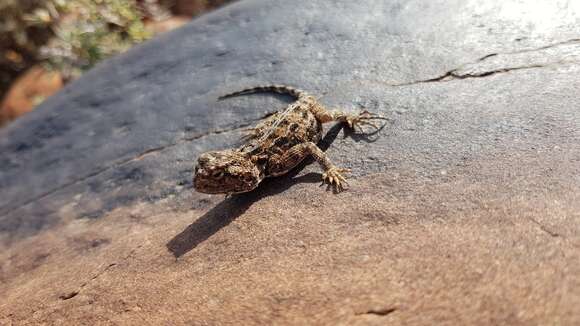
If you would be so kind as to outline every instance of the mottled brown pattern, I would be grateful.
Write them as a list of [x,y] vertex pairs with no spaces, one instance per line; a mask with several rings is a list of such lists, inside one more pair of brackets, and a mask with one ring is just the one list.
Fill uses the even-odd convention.
[[317,101],[315,97],[309,95],[305,92],[288,86],[272,85],[252,88],[225,95],[221,99],[260,92],[271,92],[285,94],[295,97],[296,101],[292,103],[284,110],[270,116],[248,131],[243,145],[236,149],[208,152],[201,155],[195,170],[194,185],[197,191],[210,194],[223,193],[228,194],[245,192],[255,189],[265,177],[282,175],[288,172],[309,155],[313,156],[323,169],[323,180],[333,186],[338,191],[342,190],[346,181],[342,174],[350,170],[336,167],[316,145],[322,135],[322,123],[336,121],[345,122],[350,128],[365,125],[377,126],[368,120],[384,118],[363,110],[359,115],[352,115],[341,112],[330,112]]

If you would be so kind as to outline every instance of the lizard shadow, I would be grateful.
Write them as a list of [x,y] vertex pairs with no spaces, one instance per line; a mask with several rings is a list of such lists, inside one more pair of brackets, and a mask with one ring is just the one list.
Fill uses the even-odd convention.
[[[193,249],[206,240],[240,216],[256,202],[263,198],[281,193],[288,189],[295,184],[302,183],[321,183],[321,178],[319,173],[309,173],[296,177],[308,164],[314,163],[314,159],[308,158],[302,162],[295,168],[288,173],[282,176],[274,178],[268,178],[263,181],[258,188],[251,192],[233,195],[225,199],[200,217],[178,234],[173,237],[166,245],[167,248],[177,259]],[[342,124],[337,124],[329,129],[323,138],[318,144],[323,151],[327,150],[343,128]]]
[[206,240],[240,216],[256,202],[263,198],[280,193],[286,190],[296,183],[313,183],[320,182],[320,175],[316,173],[309,173],[295,178],[289,177],[266,179],[262,183],[256,190],[246,193],[233,195],[225,199],[196,220],[181,232],[172,238],[166,245],[167,248],[177,259],[193,249]]

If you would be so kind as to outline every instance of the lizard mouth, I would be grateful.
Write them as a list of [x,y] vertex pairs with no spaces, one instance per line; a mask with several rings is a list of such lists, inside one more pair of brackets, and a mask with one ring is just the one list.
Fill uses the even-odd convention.
[[255,190],[258,186],[258,184],[256,184],[250,187],[246,187],[246,189],[237,191],[233,191],[227,193],[229,194],[237,194],[246,193]]
[[237,189],[229,190],[225,188],[215,187],[202,187],[194,186],[197,192],[208,194],[239,194],[248,192],[252,191],[257,188],[257,185],[251,188],[241,189],[243,190]]
[[193,181],[193,185],[197,192],[209,194],[236,194],[248,192],[253,190],[258,187],[258,183],[253,184],[236,182],[228,182],[224,180],[219,180],[221,181],[211,179],[200,174],[196,174]]

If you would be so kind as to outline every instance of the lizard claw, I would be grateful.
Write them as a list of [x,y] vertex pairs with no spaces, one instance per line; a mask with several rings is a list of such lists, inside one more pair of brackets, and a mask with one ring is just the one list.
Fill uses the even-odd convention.
[[324,172],[322,176],[323,181],[328,183],[329,185],[334,187],[335,191],[340,192],[344,190],[344,185],[349,185],[342,173],[349,173],[351,169],[339,168],[334,166]]
[[365,110],[356,115],[350,115],[345,118],[348,125],[351,129],[358,129],[364,133],[363,126],[367,125],[372,127],[376,130],[380,129],[378,125],[369,120],[388,120],[387,118],[371,112]]

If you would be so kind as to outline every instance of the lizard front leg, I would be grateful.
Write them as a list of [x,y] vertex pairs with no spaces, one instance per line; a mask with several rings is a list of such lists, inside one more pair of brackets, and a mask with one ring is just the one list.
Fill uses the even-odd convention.
[[310,107],[310,111],[314,114],[317,120],[323,123],[334,121],[339,121],[347,124],[351,129],[355,129],[357,127],[364,132],[361,126],[368,125],[378,130],[379,128],[372,120],[387,120],[387,118],[365,110],[357,114],[350,114],[339,111],[330,111],[325,108],[320,104],[316,103]]
[[328,158],[325,153],[312,142],[305,142],[292,147],[283,154],[277,154],[272,156],[268,162],[268,174],[274,176],[280,175],[286,173],[297,165],[309,155],[312,155],[324,170],[322,177],[324,181],[333,186],[334,186],[337,191],[342,191],[344,187],[344,184],[347,184],[346,180],[342,173],[350,172],[350,170],[336,167]]

